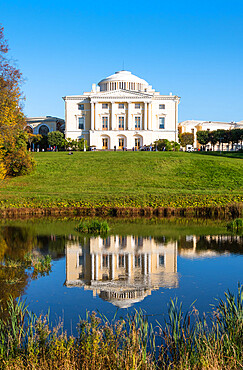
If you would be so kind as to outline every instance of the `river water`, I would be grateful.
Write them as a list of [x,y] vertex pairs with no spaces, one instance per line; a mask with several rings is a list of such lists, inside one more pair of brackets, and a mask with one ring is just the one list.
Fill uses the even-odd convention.
[[[76,334],[76,325],[80,317],[84,318],[87,311],[99,311],[110,319],[126,315],[140,309],[148,314],[152,322],[161,321],[167,312],[169,300],[177,297],[183,304],[184,311],[192,311],[194,306],[201,312],[212,312],[212,304],[217,304],[217,299],[223,298],[226,290],[237,293],[237,284],[243,281],[243,236],[228,234],[225,221],[177,219],[173,220],[146,219],[124,220],[107,220],[112,228],[106,237],[94,236],[90,237],[79,234],[75,229],[79,220],[44,220],[10,221],[3,221],[0,225],[0,259],[2,263],[0,270],[0,295],[1,305],[5,304],[10,295],[16,299],[20,297],[25,300],[30,310],[37,314],[46,314],[50,308],[50,319],[54,326],[61,320],[69,334]],[[21,269],[17,267],[4,267],[5,261],[21,261],[28,252],[38,259],[48,254],[52,256],[52,268],[48,274],[33,274],[33,269]]]

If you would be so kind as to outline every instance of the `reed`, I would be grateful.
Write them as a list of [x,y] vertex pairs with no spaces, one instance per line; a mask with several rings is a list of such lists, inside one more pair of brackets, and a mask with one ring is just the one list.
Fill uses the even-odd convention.
[[227,224],[227,230],[229,230],[229,231],[238,233],[243,232],[243,219],[239,218],[234,220],[233,220]]
[[106,234],[109,230],[109,226],[107,222],[108,221],[90,220],[82,221],[80,221],[80,222],[76,228],[76,230],[82,233],[95,234],[95,235],[100,234]]
[[158,322],[158,327],[154,328],[149,324],[147,316],[141,311],[135,311],[134,315],[129,315],[122,319],[109,321],[103,314],[87,313],[86,318],[79,321],[77,338],[66,336],[61,323],[56,327],[52,328],[49,321],[49,315],[38,317],[30,313],[25,303],[19,300],[15,303],[12,298],[8,304],[8,314],[5,319],[0,319],[0,369],[92,369],[140,369],[144,370],[151,369],[239,369],[243,367],[243,355],[242,351],[243,335],[243,286],[239,285],[237,295],[226,291],[224,300],[218,300],[217,305],[213,307],[212,313],[208,318],[204,315],[201,317],[196,309],[192,308],[190,312],[184,313],[182,305],[176,300],[171,300],[168,306],[168,318],[163,324]]

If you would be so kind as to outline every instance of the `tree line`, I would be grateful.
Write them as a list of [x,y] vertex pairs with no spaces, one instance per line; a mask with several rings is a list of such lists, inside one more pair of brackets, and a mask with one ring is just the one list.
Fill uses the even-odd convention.
[[[229,146],[233,149],[234,145],[240,145],[242,150],[243,134],[243,129],[235,128],[237,129],[224,130],[226,129],[220,129],[211,131],[207,130],[198,131],[196,134],[197,136],[197,140],[200,145],[205,146],[211,144],[212,149],[214,150],[215,145],[222,145],[223,150],[223,144],[227,144]],[[186,147],[186,145],[193,145],[194,141],[194,134],[186,132],[179,135],[179,140],[182,147]]]

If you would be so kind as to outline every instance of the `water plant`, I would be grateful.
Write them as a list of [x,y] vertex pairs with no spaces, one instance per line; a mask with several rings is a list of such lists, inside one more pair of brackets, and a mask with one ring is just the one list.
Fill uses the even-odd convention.
[[10,299],[5,319],[0,319],[0,369],[52,369],[56,368],[65,369],[159,369],[239,369],[243,367],[243,353],[242,349],[243,337],[243,286],[239,284],[237,295],[225,292],[225,299],[218,300],[211,315],[201,317],[195,308],[184,314],[182,305],[176,300],[171,300],[168,306],[168,317],[163,324],[158,322],[158,327],[154,328],[149,324],[147,315],[142,311],[135,311],[134,315],[128,315],[124,318],[109,322],[104,315],[88,312],[85,319],[80,319],[77,338],[66,336],[61,323],[57,327],[51,328],[48,315],[39,317],[31,313],[24,301]]
[[243,219],[239,218],[234,220],[233,220],[227,224],[227,230],[238,233],[243,231]]
[[90,220],[82,221],[80,221],[80,222],[76,228],[76,230],[82,233],[95,234],[106,234],[109,230],[109,226],[107,222],[108,221]]

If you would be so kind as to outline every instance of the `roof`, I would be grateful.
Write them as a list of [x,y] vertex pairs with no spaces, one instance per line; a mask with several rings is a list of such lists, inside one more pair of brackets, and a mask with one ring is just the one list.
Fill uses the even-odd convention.
[[123,70],[116,72],[116,73],[109,76],[99,82],[98,85],[108,82],[119,81],[130,82],[139,83],[147,86],[149,85],[145,80],[140,78],[135,75],[133,75],[130,71]]

